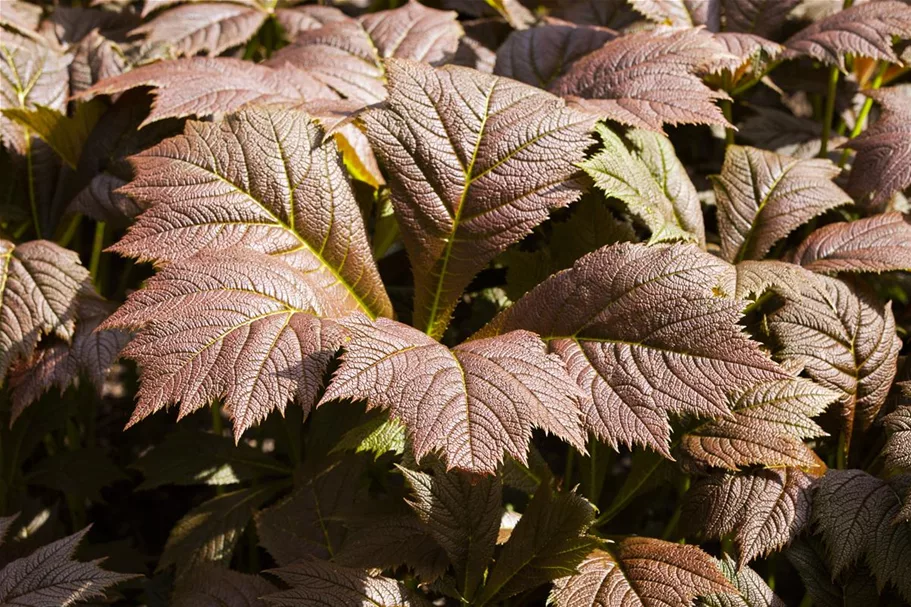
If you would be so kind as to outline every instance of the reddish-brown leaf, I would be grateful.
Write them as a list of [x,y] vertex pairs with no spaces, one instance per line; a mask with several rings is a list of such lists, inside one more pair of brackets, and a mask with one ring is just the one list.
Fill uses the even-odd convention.
[[823,273],[852,272],[879,272],[901,270],[911,271],[911,219],[899,213],[887,213],[851,222],[831,224],[813,232],[798,248],[793,255],[794,262],[813,271]]

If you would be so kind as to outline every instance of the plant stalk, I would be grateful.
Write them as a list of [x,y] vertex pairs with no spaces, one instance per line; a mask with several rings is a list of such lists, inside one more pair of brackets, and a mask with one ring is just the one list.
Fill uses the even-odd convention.
[[832,130],[832,123],[834,118],[834,114],[837,92],[837,86],[840,72],[838,66],[831,66],[829,71],[828,86],[823,121],[823,127],[819,157],[826,158],[828,151],[828,145]]
[[[867,97],[856,119],[855,124],[849,136],[849,140],[855,138],[864,130],[868,116],[872,108],[873,102],[873,98]],[[880,88],[883,82],[883,79],[889,65],[887,62],[881,62],[876,75],[871,85],[870,90],[876,90]],[[839,168],[843,168],[848,159],[850,153],[850,149],[844,149],[838,163]]]
[[93,241],[93,245],[89,267],[89,271],[93,279],[97,291],[101,292],[100,277],[98,272],[101,255],[104,244],[105,232],[105,222],[100,221],[96,223]]

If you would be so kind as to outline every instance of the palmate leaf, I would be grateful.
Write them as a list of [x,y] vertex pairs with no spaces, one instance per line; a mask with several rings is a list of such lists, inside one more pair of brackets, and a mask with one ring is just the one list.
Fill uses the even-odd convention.
[[542,283],[478,333],[481,338],[523,328],[538,333],[565,362],[568,372],[585,392],[583,419],[586,430],[612,445],[643,445],[669,456],[669,414],[691,414],[709,418],[729,415],[728,394],[745,390],[758,382],[790,378],[742,332],[738,323],[742,304],[731,297],[735,288],[734,268],[692,245],[652,246],[623,244],[605,247],[577,261],[575,265]]
[[794,262],[815,272],[830,274],[840,272],[879,272],[899,270],[911,271],[911,219],[899,213],[885,213],[854,221],[831,224],[814,231],[797,249],[792,256]]
[[139,330],[122,354],[139,362],[141,383],[131,424],[178,401],[182,417],[222,397],[233,420],[235,439],[274,410],[282,411],[292,399],[308,412],[321,386],[327,365],[344,338],[339,326],[318,316],[338,314],[335,301],[328,299],[319,285],[312,285],[313,274],[304,274],[276,258],[240,248],[214,254],[203,252],[185,261],[173,262],[135,293],[101,327],[133,327]]
[[169,605],[173,607],[265,607],[266,603],[259,598],[273,592],[278,589],[260,576],[239,573],[222,567],[207,564],[192,569],[177,583]]
[[731,400],[731,416],[705,422],[687,430],[680,438],[680,448],[686,455],[702,465],[726,468],[735,471],[745,466],[762,465],[774,467],[787,466],[814,468],[819,464],[819,459],[812,450],[803,443],[804,439],[824,436],[825,432],[811,420],[839,398],[839,393],[804,379],[795,378],[761,383],[740,394],[733,394]]
[[4,379],[11,364],[18,359],[30,359],[40,339],[45,335],[52,334],[68,343],[74,337],[78,295],[91,293],[89,272],[81,265],[78,254],[49,241],[33,241],[16,246],[10,241],[0,240],[0,383]]
[[[881,112],[877,121],[859,136],[844,144],[857,152],[847,186],[849,191],[874,209],[880,208],[894,193],[911,185],[911,103],[911,98],[900,92],[887,89],[865,93],[880,104]],[[910,13],[911,7],[906,7]]]
[[418,330],[387,319],[372,321],[361,315],[341,321],[350,335],[339,367],[320,404],[337,399],[365,399],[369,408],[387,409],[404,423],[412,440],[414,453],[418,461],[433,451],[440,451],[448,467],[478,474],[492,474],[506,453],[525,463],[533,425],[547,430],[583,450],[585,441],[579,422],[578,399],[583,397],[557,358],[547,355],[545,345],[534,335],[526,331],[471,342],[449,349]]
[[832,208],[851,203],[852,199],[831,181],[840,171],[831,161],[823,159],[802,160],[750,147],[730,146],[727,150],[721,174],[713,178],[717,205],[722,254],[725,259],[736,262],[746,259],[762,259],[776,242],[807,221]]
[[621,200],[633,215],[645,224],[652,232],[651,241],[692,240],[701,246],[705,246],[705,232],[701,208],[697,193],[682,164],[675,155],[672,144],[663,135],[643,130],[630,130],[627,134],[631,150],[606,126],[600,124],[596,127],[604,145],[603,150],[579,164],[606,195]]
[[717,593],[736,593],[735,589],[718,568],[712,558],[697,547],[684,545],[643,537],[630,537],[615,544],[611,543],[590,553],[578,567],[578,573],[558,580],[551,597],[556,607],[688,607],[696,596]]
[[390,177],[392,201],[412,263],[416,283],[414,325],[434,336],[442,336],[456,302],[475,274],[500,252],[526,235],[532,228],[546,219],[550,210],[567,205],[580,196],[582,186],[581,173],[573,164],[581,160],[591,141],[589,134],[595,118],[566,108],[562,100],[532,87],[460,67],[434,68],[410,61],[388,60],[389,99],[384,106],[362,115],[371,144]]
[[292,588],[263,597],[267,604],[279,607],[302,607],[316,605],[339,607],[426,607],[428,603],[396,579],[369,574],[366,570],[346,567],[329,562],[312,559],[304,559],[282,568],[271,571]]
[[548,483],[541,483],[525,511],[512,531],[497,560],[488,575],[483,588],[476,601],[479,606],[498,600],[503,600],[552,580],[574,573],[586,554],[593,550],[597,544],[597,540],[585,534],[594,521],[594,509],[590,503],[574,492],[554,493]]
[[493,554],[500,525],[502,506],[502,487],[497,476],[485,477],[479,480],[457,472],[444,473],[440,471],[434,475],[402,469],[403,475],[411,488],[413,496],[409,503],[437,543],[444,548],[455,570],[459,588],[463,589],[465,596],[470,599],[481,580]]
[[308,281],[324,290],[342,308],[357,308],[371,315],[391,313],[391,307],[371,255],[360,212],[349,185],[335,145],[304,111],[285,109],[246,109],[227,116],[218,123],[188,123],[183,133],[131,158],[136,177],[122,191],[145,205],[152,205],[112,250],[141,259],[161,262],[185,259],[201,251],[220,251],[239,245],[276,256],[308,276]]
[[891,310],[891,303],[882,306],[871,297],[834,278],[804,272],[800,285],[801,297],[787,298],[783,306],[768,317],[768,325],[771,333],[781,346],[775,353],[784,361],[802,366],[806,374],[816,382],[839,393],[838,412],[845,435],[846,451],[855,430],[866,430],[873,421],[885,400],[896,372],[897,356],[902,344],[895,332],[895,323]]
[[739,567],[735,561],[728,555],[724,555],[718,564],[723,574],[737,590],[736,596],[730,592],[714,594],[697,599],[696,606],[701,607],[786,607],[785,603],[777,596],[761,576],[748,567]]
[[497,50],[494,73],[501,76],[512,78],[531,85],[546,89],[560,76],[566,72],[574,61],[600,48],[609,41],[617,37],[617,33],[610,29],[594,26],[578,25],[549,17],[536,27],[514,31]]
[[560,95],[584,98],[583,106],[610,119],[639,128],[661,131],[663,124],[697,123],[702,124],[728,124],[714,101],[726,98],[726,94],[712,90],[702,83],[698,74],[709,72],[715,66],[729,64],[737,59],[726,53],[710,34],[696,29],[655,29],[626,35],[606,44],[600,49],[575,62],[568,72],[551,85],[551,91]]
[[911,38],[911,7],[898,0],[882,0],[875,2],[866,2],[836,13],[812,24],[788,39],[784,44],[788,49],[787,56],[794,57],[805,55],[830,65],[837,65],[845,70],[845,58],[848,54],[899,63],[900,61],[892,49],[892,37]]
[[896,517],[902,506],[902,500],[911,483],[911,475],[896,476],[886,482],[859,470],[830,470],[817,485],[813,503],[813,517],[826,546],[835,577],[862,557],[875,576],[880,591],[889,584],[893,584],[905,600],[911,600],[911,579],[907,574],[907,565],[911,558],[911,524],[897,521]]
[[[99,567],[102,559],[86,562],[73,560],[73,552],[90,528],[86,528],[70,536],[42,547],[25,557],[12,561],[0,570],[0,604],[11,607],[65,607],[81,600],[103,597],[105,589],[136,576],[110,572]],[[4,541],[0,535],[0,545]]]
[[810,520],[811,507],[810,488],[812,477],[797,468],[782,468],[775,470],[761,470],[736,474],[718,472],[697,481],[687,494],[683,514],[689,528],[698,534],[711,539],[720,539],[730,533],[734,534],[739,552],[737,566],[741,567],[753,559],[781,549],[801,532]]

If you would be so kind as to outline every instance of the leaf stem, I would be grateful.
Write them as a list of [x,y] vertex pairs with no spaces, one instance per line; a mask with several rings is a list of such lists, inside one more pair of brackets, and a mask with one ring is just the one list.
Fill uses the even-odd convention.
[[[211,404],[210,408],[212,419],[212,427],[214,434],[220,437],[223,435],[223,422],[221,414],[221,403],[217,400]],[[215,489],[216,495],[224,495],[225,490],[223,485],[216,485]]]
[[[729,99],[723,99],[720,103],[723,114],[729,124],[733,125],[733,102]],[[734,144],[734,130],[732,126],[725,126],[725,146],[726,148]]]
[[33,224],[37,239],[43,238],[41,229],[34,181],[34,171],[32,153],[31,133],[29,129],[24,128],[26,165],[28,185],[28,192]]
[[[865,127],[866,121],[873,105],[873,98],[867,97],[857,117],[854,125],[848,139],[853,139],[859,135]],[[869,90],[878,90],[882,84],[884,76],[889,66],[888,62],[881,62],[880,66]],[[851,151],[847,148],[842,151],[838,164],[839,168],[844,167]]]
[[61,236],[57,240],[57,244],[63,247],[68,247],[72,241],[76,234],[82,218],[81,214],[75,213],[70,219],[70,220]]
[[819,157],[826,158],[828,151],[828,145],[832,129],[837,92],[837,86],[840,72],[838,66],[831,66],[829,71],[828,86],[825,109],[824,108],[823,127]]
[[847,435],[845,431],[841,430],[839,433],[836,457],[836,468],[840,470],[846,469],[847,465],[847,452],[848,448]]
[[100,260],[103,247],[106,227],[105,222],[99,221],[95,226],[93,245],[89,267],[89,271],[93,279],[96,290],[101,291],[100,278],[98,273]]
[[662,540],[668,540],[673,536],[682,514],[683,498],[689,489],[691,481],[690,477],[687,474],[684,478],[679,488],[677,503],[671,518],[666,525],[662,534]]

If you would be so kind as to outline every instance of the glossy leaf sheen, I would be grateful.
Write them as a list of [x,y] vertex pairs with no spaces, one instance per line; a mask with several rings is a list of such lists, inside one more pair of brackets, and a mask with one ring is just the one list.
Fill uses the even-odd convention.
[[899,213],[886,213],[851,222],[831,224],[813,232],[797,249],[793,256],[795,262],[813,271],[823,273],[852,272],[877,272],[901,270],[911,271],[911,219]]

